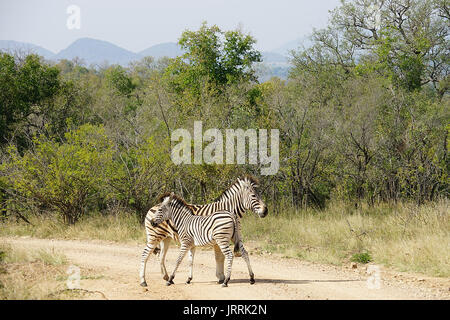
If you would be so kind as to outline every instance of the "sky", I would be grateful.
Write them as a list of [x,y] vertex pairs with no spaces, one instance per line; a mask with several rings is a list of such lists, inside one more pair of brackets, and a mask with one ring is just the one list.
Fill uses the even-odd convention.
[[[244,32],[249,33],[257,39],[257,49],[265,51],[271,51],[297,39],[309,35],[314,28],[325,27],[329,17],[329,11],[339,5],[340,0],[210,0],[69,0],[0,0],[0,40],[13,40],[32,43],[43,47],[56,53],[65,48],[78,38],[87,37],[108,41],[134,52],[138,52],[156,44],[167,42],[176,42],[184,30],[197,30],[204,20],[210,25],[216,24],[223,30],[230,30],[240,26]],[[72,15],[66,11],[72,4],[79,8],[80,28],[67,28],[67,21]]]

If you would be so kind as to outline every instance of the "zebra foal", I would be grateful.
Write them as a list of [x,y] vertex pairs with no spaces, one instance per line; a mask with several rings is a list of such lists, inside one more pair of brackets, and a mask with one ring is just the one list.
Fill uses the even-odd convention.
[[[228,211],[218,211],[211,215],[205,216],[195,215],[191,207],[181,198],[172,193],[171,194],[162,196],[163,201],[154,218],[151,225],[156,226],[165,221],[171,220],[174,226],[178,231],[178,235],[181,245],[179,254],[173,271],[167,282],[167,286],[173,284],[173,280],[178,267],[188,251],[192,254],[189,264],[193,264],[193,258],[196,246],[217,245],[225,256],[227,271],[222,287],[227,287],[230,279],[233,259],[233,253],[229,247],[230,241],[234,240],[238,230],[238,224],[237,219],[234,214]],[[187,282],[188,284],[192,279],[192,268],[190,268],[190,273]]]

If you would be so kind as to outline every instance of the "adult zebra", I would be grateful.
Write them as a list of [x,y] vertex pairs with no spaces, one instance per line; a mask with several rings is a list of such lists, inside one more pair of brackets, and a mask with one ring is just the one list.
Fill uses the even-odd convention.
[[[237,179],[215,202],[204,205],[190,205],[196,215],[209,215],[220,210],[224,210],[232,212],[238,219],[238,228],[234,252],[243,252],[242,255],[247,262],[248,254],[243,245],[240,233],[240,219],[246,210],[251,210],[263,218],[267,215],[268,210],[257,191],[258,181],[254,178],[250,176],[246,176]],[[145,219],[145,227],[147,238],[147,244],[142,254],[140,270],[140,280],[141,286],[146,286],[145,275],[146,262],[150,253],[153,253],[159,243],[161,248],[160,255],[160,266],[164,281],[169,279],[165,265],[165,258],[172,238],[178,241],[178,235],[176,230],[170,220],[162,223],[156,227],[152,227],[151,222],[160,206],[160,203],[149,210]],[[216,275],[221,284],[224,280],[224,256],[219,248],[216,244],[214,248],[216,264]],[[254,278],[250,263],[247,264],[251,277],[250,282],[254,284]],[[189,251],[189,257],[190,267],[192,268],[191,262],[193,257],[193,253]]]
[[[233,254],[228,246],[231,240],[236,241],[238,218],[231,212],[222,210],[206,216],[195,215],[190,205],[186,204],[183,199],[172,193],[161,196],[162,203],[151,223],[155,227],[164,221],[171,220],[178,232],[181,245],[179,254],[173,271],[167,282],[167,286],[173,284],[173,280],[176,272],[188,249],[192,254],[196,251],[195,246],[218,245],[223,254],[226,258],[227,266],[227,273],[222,286],[227,287],[231,274],[231,269],[233,258]],[[192,279],[192,267],[187,282],[189,283]],[[192,255],[191,263],[193,263],[193,255]]]

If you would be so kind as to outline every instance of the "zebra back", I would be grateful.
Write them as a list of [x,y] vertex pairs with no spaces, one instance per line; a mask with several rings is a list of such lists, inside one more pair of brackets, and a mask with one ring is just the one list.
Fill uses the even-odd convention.
[[227,239],[228,242],[234,235],[237,229],[236,223],[237,219],[234,214],[228,211],[220,210],[210,215],[203,216],[194,214],[191,206],[185,203],[183,199],[173,194],[165,199],[156,215],[154,221],[157,225],[164,221],[172,220],[174,225],[178,230],[179,236],[182,243],[191,243],[197,246],[213,245],[215,239]]
[[[228,188],[212,203],[199,205],[197,204],[189,204],[189,206],[195,215],[205,216],[210,215],[218,211],[223,210],[228,211],[235,215],[238,224],[243,215],[246,210],[245,200],[243,196],[246,187],[251,187],[254,193],[257,193],[254,189],[259,185],[256,179],[250,176],[246,176],[238,179]],[[161,204],[157,204],[148,211],[145,221],[145,227],[148,241],[150,236],[154,239],[163,239],[167,237],[171,237],[179,244],[178,234],[176,228],[172,225],[170,221],[164,222],[156,227],[151,226],[151,221],[154,217]],[[160,200],[169,194],[166,193],[159,197]],[[251,204],[252,209],[258,204]],[[258,194],[255,195],[259,198]]]

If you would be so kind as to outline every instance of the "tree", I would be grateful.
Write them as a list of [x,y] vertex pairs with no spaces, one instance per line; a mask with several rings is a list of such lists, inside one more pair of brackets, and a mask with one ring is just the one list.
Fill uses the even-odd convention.
[[[386,201],[404,199],[413,199],[420,203],[434,199],[439,194],[445,194],[449,184],[443,182],[447,176],[448,167],[445,124],[448,119],[448,81],[448,1],[416,0],[354,0],[342,1],[342,5],[334,10],[329,24],[326,28],[314,31],[312,36],[313,46],[293,53],[293,68],[290,73],[290,86],[294,86],[296,94],[300,99],[295,108],[299,113],[287,109],[280,126],[289,132],[286,147],[298,145],[288,167],[294,168],[292,175],[296,185],[308,181],[304,173],[311,155],[319,154],[318,162],[332,177],[327,185],[331,187],[335,196],[341,196],[353,200],[367,199],[372,204],[376,198]],[[308,185],[319,186],[326,180],[315,174]],[[318,142],[324,141],[321,135],[312,136],[314,128],[322,128],[321,134],[328,139],[326,146]],[[317,119],[307,118],[312,112]],[[333,160],[328,163],[326,155],[331,156]],[[320,126],[327,118],[328,125]],[[293,194],[298,193],[293,186]]]
[[208,83],[216,87],[220,87],[230,83],[235,83],[242,80],[249,81],[256,81],[255,72],[252,68],[254,62],[261,62],[261,54],[253,47],[256,41],[252,36],[243,34],[239,29],[231,31],[223,32],[216,25],[209,27],[205,21],[198,31],[194,31],[186,30],[182,35],[178,43],[185,52],[182,56],[174,59],[167,69],[167,73],[171,77],[170,81],[173,88],[178,92],[182,92],[187,89],[193,90],[196,94],[200,94],[200,85],[202,80],[206,78]]
[[59,213],[67,224],[74,224],[87,210],[89,205],[104,188],[104,168],[111,162],[112,150],[111,142],[106,136],[103,128],[87,124],[75,129],[73,128],[66,133],[66,142],[62,143],[52,140],[48,140],[43,134],[35,138],[33,148],[27,151],[22,157],[13,146],[9,148],[10,161],[4,164],[2,171],[7,173],[8,184],[12,186],[10,193],[14,193],[10,199],[16,206],[31,205]]
[[105,168],[106,176],[106,180],[108,187],[105,193],[105,202],[115,202],[123,207],[132,209],[142,223],[143,223],[148,210],[157,197],[163,190],[167,189],[173,175],[174,168],[170,164],[170,158],[163,145],[156,143],[154,138],[150,138],[135,147],[119,147],[114,154],[113,161],[109,162]]
[[315,31],[312,38],[318,46],[333,56],[334,62],[346,68],[353,66],[363,61],[392,78],[393,83],[409,90],[414,90],[430,83],[441,96],[448,91],[449,62],[448,47],[450,47],[448,5],[448,0],[342,0],[342,5],[332,11],[330,23],[327,29]]
[[44,64],[37,55],[28,55],[21,61],[16,61],[14,57],[6,53],[0,53],[0,145],[6,145],[11,139],[15,139],[21,149],[25,144],[25,134],[31,136],[33,124],[30,120],[31,115],[37,116],[41,114],[41,106],[47,101],[55,96],[58,92],[60,86],[59,73],[58,68]]

